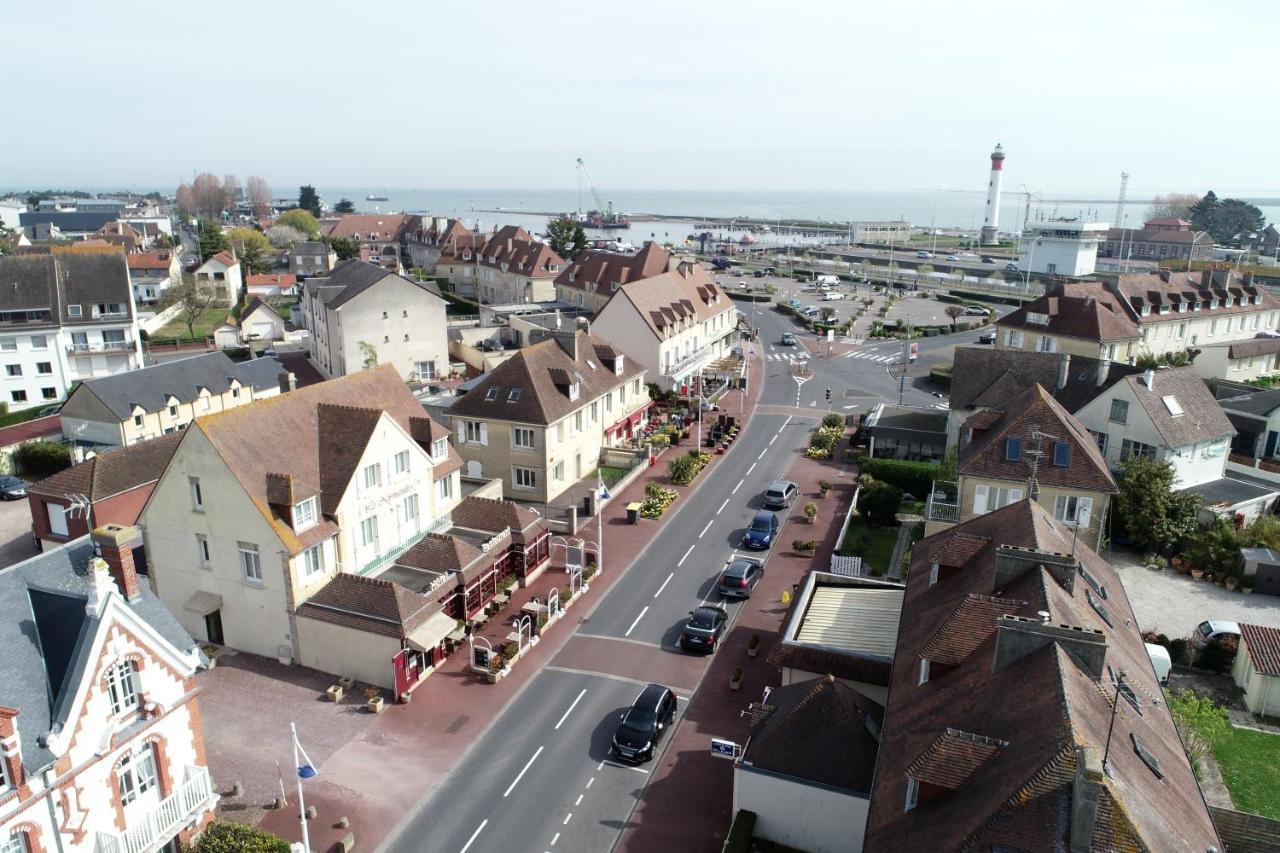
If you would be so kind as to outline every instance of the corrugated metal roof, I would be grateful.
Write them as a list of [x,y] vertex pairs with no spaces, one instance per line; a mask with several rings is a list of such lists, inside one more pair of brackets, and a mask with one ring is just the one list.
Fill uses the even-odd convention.
[[871,589],[820,585],[815,589],[796,635],[796,641],[812,643],[892,659],[897,640],[899,621],[904,592],[896,589]]

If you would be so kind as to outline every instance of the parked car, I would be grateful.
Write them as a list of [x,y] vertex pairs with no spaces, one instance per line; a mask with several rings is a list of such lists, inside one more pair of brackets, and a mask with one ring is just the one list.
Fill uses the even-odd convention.
[[799,495],[799,489],[797,484],[791,481],[781,480],[774,480],[768,487],[764,495],[763,504],[766,508],[775,509],[784,509],[790,506]]
[[1197,648],[1202,647],[1212,640],[1227,636],[1240,636],[1240,629],[1238,623],[1224,620],[1208,620],[1199,624],[1192,635],[1193,645]]
[[770,275],[774,275],[776,271],[774,267],[770,266],[765,266],[762,271],[766,276]]
[[743,539],[743,546],[756,550],[764,550],[769,548],[773,543],[778,530],[778,522],[775,514],[766,510],[757,512],[747,529]]
[[15,476],[7,475],[5,476],[0,476],[0,498],[6,501],[22,499],[27,496],[27,486],[26,482]]
[[1020,272],[1018,263],[1014,262],[1007,262],[1005,265],[1005,270],[1013,272]]
[[676,699],[674,693],[667,687],[657,684],[649,684],[641,692],[628,711],[622,714],[611,743],[611,750],[616,757],[631,763],[640,763],[650,760],[654,755],[657,743],[674,720],[676,709]]
[[795,346],[797,343],[797,339],[793,333],[784,333],[779,340],[779,344],[785,346]]
[[727,625],[728,617],[727,611],[723,607],[708,605],[703,605],[690,612],[690,618],[682,630],[678,641],[681,648],[692,651],[714,652]]
[[39,410],[38,417],[45,417],[55,415],[59,413],[62,407],[62,404],[45,407]]
[[726,598],[751,598],[751,592],[764,576],[764,563],[752,557],[735,557],[725,564],[724,571],[720,573],[720,594]]
[[1171,659],[1168,651],[1164,646],[1147,643],[1144,644],[1160,684],[1167,685],[1171,664]]
[[810,305],[800,310],[800,313],[806,317],[813,317],[819,314],[821,310],[816,306]]
[[960,256],[956,254],[950,254],[946,256],[946,261],[960,261]]
[[822,299],[824,301],[837,301],[843,299],[843,294],[836,292],[828,292],[823,294]]
[[756,278],[764,278],[769,274],[763,269],[758,269],[753,272],[753,276]]
[[726,270],[730,269],[732,265],[730,261],[724,258],[716,258],[712,260],[712,267],[716,270]]
[[971,305],[966,307],[964,313],[970,316],[989,316],[989,309],[979,306],[975,306]]
[[994,344],[996,340],[996,330],[988,330],[978,337],[978,343],[983,344]]

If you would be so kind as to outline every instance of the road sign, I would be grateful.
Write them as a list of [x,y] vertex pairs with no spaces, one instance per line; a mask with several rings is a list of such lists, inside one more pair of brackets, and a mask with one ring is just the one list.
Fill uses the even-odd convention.
[[834,329],[826,329],[826,341],[831,343],[834,339]]
[[912,364],[918,359],[918,350],[919,344],[915,342],[911,342],[909,349],[909,360]]
[[737,753],[737,743],[725,739],[713,738],[711,742],[711,753],[715,757],[734,759]]

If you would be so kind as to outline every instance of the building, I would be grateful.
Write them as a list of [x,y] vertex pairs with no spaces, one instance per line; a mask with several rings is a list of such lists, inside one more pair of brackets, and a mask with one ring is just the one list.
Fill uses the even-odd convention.
[[127,253],[132,253],[149,249],[151,241],[140,231],[127,223],[119,221],[113,221],[105,224],[91,235],[91,239],[99,239],[111,245],[119,246]]
[[286,336],[286,323],[278,311],[260,297],[252,296],[241,313],[239,321],[242,343],[283,341]]
[[323,275],[329,272],[336,266],[338,261],[336,253],[328,244],[317,241],[308,241],[295,244],[288,254],[289,273],[296,276],[304,276]]
[[224,251],[211,256],[194,271],[195,279],[203,285],[215,287],[219,294],[219,301],[229,309],[235,306],[239,300],[243,284],[241,266],[233,253],[229,251]]
[[865,417],[861,429],[868,442],[868,454],[874,458],[889,458],[915,460],[937,460],[944,455],[947,445],[947,433],[948,415],[934,408],[921,408],[893,405],[880,402]]
[[407,244],[411,265],[425,269],[431,275],[446,278],[453,289],[460,294],[472,297],[477,296],[477,260],[488,237],[477,230],[468,229],[461,220],[437,217],[423,222],[425,226],[409,234]]
[[1003,404],[975,414],[963,424],[957,460],[958,482],[953,490],[958,497],[952,501],[947,484],[936,484],[926,507],[926,535],[952,524],[972,519],[1028,497],[1042,505],[1055,519],[1069,526],[1082,543],[1097,549],[1107,523],[1110,497],[1117,492],[1115,481],[1095,440],[1078,421],[1038,383]]
[[982,245],[994,245],[999,243],[999,217],[1002,194],[1002,187],[1003,163],[1006,157],[1000,144],[998,144],[990,156],[991,164],[987,197],[983,224],[980,235],[980,241]]
[[5,744],[3,767],[6,795],[0,805],[0,838],[6,851],[84,853],[170,850],[189,843],[212,818],[218,798],[205,759],[197,685],[193,677],[201,658],[200,649],[139,578],[133,555],[139,540],[136,528],[107,525],[76,541],[0,570],[0,640],[6,651],[0,659],[0,736]]
[[856,243],[872,243],[881,244],[909,242],[912,236],[911,223],[905,220],[890,220],[886,221],[867,221],[853,222],[849,224],[850,241]]
[[445,302],[433,284],[421,282],[356,259],[341,262],[329,275],[307,279],[299,307],[304,325],[311,333],[308,341],[311,361],[326,377],[343,376],[366,368],[370,362],[393,365],[404,379],[430,380],[447,375],[449,365]]
[[1238,235],[1237,239],[1241,247],[1252,251],[1261,256],[1271,255],[1274,259],[1280,251],[1280,229],[1276,228],[1275,224],[1270,224],[1259,231]]
[[397,372],[386,365],[192,421],[141,515],[155,591],[195,638],[295,663],[303,659],[295,616],[296,608],[340,573],[367,575],[387,566],[428,533],[445,529],[460,498],[459,456],[449,448],[448,432],[429,418]]
[[521,349],[515,356],[494,368],[449,409],[455,446],[465,463],[468,477],[501,478],[506,496],[546,504],[596,470],[603,447],[620,445],[640,434],[651,403],[645,384],[645,368],[601,337],[580,331],[562,331]]
[[119,251],[0,256],[0,359],[4,364],[3,388],[0,398],[13,411],[56,403],[72,383],[138,369],[142,361],[133,294],[125,258]]
[[1247,382],[1280,373],[1280,336],[1268,335],[1237,341],[1200,345],[1192,363],[1198,374],[1205,378],[1220,378],[1240,382]]
[[1253,468],[1258,461],[1270,462],[1278,468],[1274,473],[1280,474],[1280,389],[1259,390],[1253,392],[1221,398],[1217,401],[1236,433],[1231,441],[1231,451],[1228,464],[1238,462]]
[[733,303],[700,264],[681,264],[677,269],[633,283],[622,285],[596,317],[592,332],[607,340],[636,359],[648,374],[648,381],[656,383],[664,390],[681,387],[717,360],[731,356],[738,315]]
[[1233,679],[1243,692],[1244,703],[1249,712],[1263,718],[1276,715],[1280,708],[1280,629],[1241,622],[1239,644],[1232,672]]
[[82,237],[91,234],[108,223],[126,216],[126,202],[110,199],[41,199],[34,209],[28,209],[18,214],[22,226],[49,225],[55,227],[68,237]]
[[396,274],[404,270],[404,246],[407,235],[421,226],[421,216],[402,214],[349,214],[340,216],[328,229],[327,236],[331,238],[344,238],[354,240],[360,245],[363,258]]
[[1146,222],[1142,229],[1117,227],[1108,229],[1099,250],[1099,255],[1110,258],[1149,260],[1210,260],[1213,249],[1213,238],[1205,231],[1194,231],[1189,221],[1173,218],[1156,218]]
[[273,358],[262,358],[242,363],[234,363],[220,351],[161,363],[147,368],[98,379],[90,379],[79,385],[59,412],[63,434],[78,444],[120,446],[129,445],[181,430],[198,416],[239,406],[280,393],[281,364]]
[[1120,296],[1101,282],[1070,282],[1061,285],[997,320],[996,350],[1020,350],[1045,353],[1062,353],[1130,365],[1141,351],[1142,334],[1137,322]]
[[555,279],[555,298],[561,302],[576,306],[593,314],[598,313],[622,285],[659,275],[668,271],[671,255],[655,241],[646,241],[642,249],[634,254],[623,254],[598,250],[587,250],[567,265]]
[[504,304],[554,301],[556,297],[555,281],[566,262],[546,244],[536,240],[525,230],[517,226],[505,226],[493,233],[481,249],[477,259],[477,297],[481,302]]
[[282,273],[271,273],[269,274],[252,274],[246,277],[246,296],[275,300],[294,297],[298,291],[297,275]]
[[0,427],[0,474],[9,474],[20,473],[16,469],[14,458],[16,451],[23,445],[33,441],[61,441],[62,435],[59,420],[56,416],[45,416],[22,422],[6,427]]
[[126,260],[133,289],[135,302],[139,304],[148,304],[157,302],[173,282],[180,280],[181,270],[178,253],[172,250],[159,250],[150,252],[138,252],[126,255]]
[[[134,525],[154,486],[167,466],[181,438],[181,433],[175,432],[156,439],[91,455],[81,462],[27,487],[33,534],[43,547],[54,547],[84,537],[95,527],[110,523],[125,526]],[[140,566],[145,567],[145,555],[140,553],[137,558]]]
[[1203,851],[1224,849],[1179,738],[1123,586],[1114,569],[1037,503],[1025,499],[921,540],[913,549],[863,848],[868,853],[935,851],[1087,851],[1098,850]]
[[1019,241],[1019,268],[1022,272],[1054,276],[1082,277],[1094,273],[1099,246],[1109,227],[1104,223],[1088,223],[1075,219],[1061,218],[1028,224]]

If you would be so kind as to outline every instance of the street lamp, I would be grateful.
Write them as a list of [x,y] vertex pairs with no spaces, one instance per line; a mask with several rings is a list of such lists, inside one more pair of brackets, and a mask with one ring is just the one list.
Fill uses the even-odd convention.
[[1041,234],[1036,237],[1031,243],[1028,255],[1027,268],[1025,272],[1024,287],[1023,293],[1020,299],[1020,308],[1023,300],[1029,296],[1029,284],[1030,276],[1033,264],[1034,253],[1036,246],[1043,240],[1045,235]]

